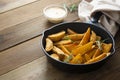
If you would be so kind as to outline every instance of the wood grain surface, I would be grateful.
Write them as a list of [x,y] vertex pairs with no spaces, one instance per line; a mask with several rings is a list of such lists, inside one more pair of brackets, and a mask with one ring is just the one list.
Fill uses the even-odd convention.
[[107,63],[102,66],[102,67],[95,71],[86,73],[81,73],[83,74],[77,73],[69,73],[61,71],[56,68],[49,63],[47,61],[45,56],[41,57],[42,58],[37,59],[34,61],[25,65],[14,70],[8,73],[1,76],[0,75],[0,80],[119,80],[120,78],[119,76],[120,72],[120,66],[118,58],[120,57],[120,54],[115,54],[117,55],[112,56]]
[[38,0],[0,0],[0,13],[13,9],[24,5],[32,2],[33,2]]
[[[86,73],[70,73],[59,70],[50,64],[46,59],[46,58],[41,49],[40,41],[41,37],[41,32],[47,28],[48,28],[56,24],[49,23],[45,18],[43,15],[42,11],[44,7],[50,4],[61,4],[65,3],[70,4],[72,3],[70,1],[77,3],[79,0],[38,0],[0,0],[0,6],[0,10],[4,7],[7,11],[0,13],[0,80],[120,80],[120,34],[119,36],[120,30],[118,32],[115,37],[116,46],[115,47],[116,51],[114,55],[110,58],[109,59],[106,64],[105,63],[102,67],[95,71]],[[79,19],[77,15],[77,12],[73,13],[70,13],[64,21],[65,22],[71,21],[75,21]],[[16,2],[22,1],[21,4],[22,5],[13,5],[17,7],[13,9],[7,8],[9,4],[14,4]],[[33,2],[29,4],[22,3],[22,2],[26,2],[24,1],[33,1]],[[1,5],[2,4],[1,2],[3,2],[7,4],[7,5]],[[26,5],[22,6],[24,4]]]
[[42,57],[40,56],[44,56],[43,55],[40,45],[40,37],[35,37],[37,38],[28,41],[22,44],[16,46],[0,53],[0,75],[7,72],[12,70],[27,63],[32,61],[36,59]]
[[[55,4],[56,0],[48,3],[44,4],[41,3],[44,3],[48,0],[42,0],[44,1],[40,0],[42,1],[38,1],[31,4],[29,4],[26,6],[20,8],[14,11],[13,9],[13,11],[4,13],[0,15],[0,42],[1,46],[0,47],[0,51],[1,51],[15,45],[24,41],[30,39],[39,35],[40,35],[43,30],[55,24],[53,24],[47,23],[47,21],[45,17],[43,15],[42,11],[45,6],[54,2]],[[68,17],[64,20],[67,21],[72,21],[78,19],[78,17],[76,13],[70,13],[72,14],[68,14]],[[59,4],[63,3],[60,1],[62,0],[58,0],[56,1],[60,2]],[[67,3],[70,4],[70,3],[71,2]],[[33,10],[30,10],[31,9]]]
[[[63,72],[59,70],[58,71],[55,67],[51,66],[51,64],[46,61],[46,58],[43,53],[41,49],[39,44],[40,40],[40,37],[37,37],[37,38],[30,40],[24,43],[14,47],[5,51],[0,54],[0,64],[1,62],[0,69],[0,74],[2,74],[8,72],[8,73],[1,76],[0,79],[1,80],[21,80],[19,79],[28,80],[31,78],[33,78],[30,80],[36,80],[40,78],[40,80],[57,80],[72,80],[72,79],[76,80],[80,79],[85,80],[89,80],[89,76],[90,78],[90,80],[93,79],[91,80],[116,80],[120,79],[119,74],[120,76],[120,56],[119,51],[120,53],[120,46],[119,48],[120,43],[116,44],[116,53],[109,59],[107,63],[102,66],[101,68],[96,71],[90,72],[91,73],[80,74],[80,73],[76,75],[77,74]],[[120,39],[120,35],[118,34],[115,37],[115,41],[119,41]],[[25,63],[27,65],[24,66],[21,65],[24,65]],[[28,62],[30,62],[32,63],[27,64]],[[57,76],[55,77],[50,77],[52,76]],[[46,78],[46,73],[47,75],[47,79]],[[101,77],[105,77],[103,78],[101,79]],[[119,34],[120,30],[119,29],[119,33],[118,31]],[[19,51],[21,52],[16,52]],[[17,59],[17,64],[16,62]],[[19,66],[23,66],[22,67],[21,67]],[[35,73],[33,72],[36,71]],[[35,61],[33,61],[34,59]],[[36,59],[38,60],[35,60]],[[18,68],[19,67],[21,68]],[[19,69],[16,69],[17,68]],[[13,70],[14,69],[16,70]],[[12,70],[14,71],[11,71]],[[23,76],[24,75],[26,76]]]
[[[68,1],[70,0],[60,1],[62,0],[54,0],[50,2],[49,0],[39,0],[37,1],[15,9],[13,10],[8,11],[4,13],[0,14],[0,52],[1,50],[0,55],[0,75],[12,70],[20,66],[32,61],[33,60],[38,58],[42,55],[43,55],[40,48],[40,37],[39,37],[41,33],[44,29],[48,28],[56,24],[53,24],[49,23],[45,17],[43,15],[43,11],[42,13],[43,8],[50,4],[55,4],[55,3],[59,4],[63,4],[65,2],[69,5],[72,3]],[[65,22],[68,21],[73,21],[77,19],[79,19],[78,18],[76,11],[75,13],[69,13],[66,19],[65,18]],[[7,0],[3,2],[10,3],[11,3],[17,0]],[[78,0],[74,1],[72,2],[77,2]],[[49,3],[46,3],[47,2]],[[20,44],[21,43],[23,44]]]

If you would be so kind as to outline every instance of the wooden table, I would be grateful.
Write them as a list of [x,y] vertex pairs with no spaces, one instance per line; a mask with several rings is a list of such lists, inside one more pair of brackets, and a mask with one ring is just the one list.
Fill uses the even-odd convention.
[[[48,28],[55,24],[53,24],[49,23],[44,17],[42,11],[44,7],[50,4],[61,4],[66,3],[69,5],[71,4],[70,0],[21,0],[0,0],[0,80],[120,80],[120,34],[119,36],[120,30],[115,37],[116,44],[115,49],[116,47],[116,53],[110,59],[110,60],[99,69],[95,71],[87,73],[79,74],[81,73],[69,73],[61,71],[52,66],[51,64],[47,62],[46,58],[42,51],[40,47],[41,32],[47,28]],[[65,20],[66,21],[75,21],[79,19],[76,12],[73,13],[69,13],[69,14]],[[73,3],[75,3],[79,1],[80,0],[72,0]]]

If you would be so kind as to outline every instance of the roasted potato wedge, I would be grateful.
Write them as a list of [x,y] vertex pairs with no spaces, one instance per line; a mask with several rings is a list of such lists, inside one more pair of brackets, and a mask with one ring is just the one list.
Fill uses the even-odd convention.
[[53,34],[49,35],[48,38],[49,38],[53,41],[57,41],[61,40],[64,36],[65,35],[65,31],[63,31]]
[[87,62],[88,61],[91,59],[89,55],[87,54],[85,54],[85,58]]
[[81,64],[83,61],[82,56],[79,54],[75,56],[70,62],[70,63],[75,64]]
[[101,40],[101,37],[100,36],[96,36],[96,40],[99,41]]
[[106,57],[108,53],[102,53],[102,54],[94,58],[89,60],[86,62],[85,63],[85,64],[89,64],[95,62],[96,62]]
[[46,39],[46,44],[45,49],[47,52],[52,50],[53,48],[53,43],[51,39],[47,38]]
[[61,45],[59,46],[63,52],[69,55],[71,55],[71,54],[64,45]]
[[73,41],[69,39],[70,40],[62,40],[55,43],[53,44],[55,45],[59,45],[63,44],[63,45],[72,43]]
[[72,35],[68,35],[63,38],[64,39],[69,39],[73,41],[77,41],[82,39],[84,35],[85,34],[70,34]]
[[71,53],[74,55],[81,54],[82,55],[86,53],[86,52],[91,50],[93,45],[93,42],[88,42],[88,43],[82,46],[76,47],[78,48],[73,49]]
[[57,60],[61,60],[59,59],[59,55],[55,53],[54,53],[50,55],[51,57]]
[[98,56],[103,52],[98,48],[94,54],[93,57],[94,58]]
[[58,55],[63,54],[64,56],[65,53],[59,48],[55,46],[54,46],[52,50],[54,50],[52,51],[58,54]]
[[97,37],[95,32],[93,30],[92,33],[90,37],[90,41],[96,42],[94,41],[96,41],[96,37]]
[[61,49],[55,46],[54,46],[52,50],[53,50],[53,52],[57,53],[59,56],[60,60],[62,60],[62,61],[68,57],[70,56],[66,54],[61,50]]
[[92,59],[93,56],[97,49],[98,48],[94,48],[92,49],[86,53],[84,54],[88,54],[91,59]]
[[112,44],[111,43],[107,44],[108,43],[102,43],[102,46],[103,52],[108,53],[110,50],[112,46]]
[[68,34],[77,34],[77,32],[73,31],[73,30],[68,28],[67,31]]
[[77,47],[77,44],[73,43],[74,44],[70,44],[64,45],[70,52]]
[[83,37],[80,43],[79,44],[79,45],[83,45],[89,42],[90,38],[90,28],[88,28]]

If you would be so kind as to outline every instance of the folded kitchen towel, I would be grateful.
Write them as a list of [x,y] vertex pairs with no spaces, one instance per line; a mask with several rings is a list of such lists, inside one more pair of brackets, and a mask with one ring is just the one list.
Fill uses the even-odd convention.
[[93,0],[90,2],[88,2],[84,0],[82,0],[79,5],[78,10],[78,15],[81,21],[86,21],[84,22],[89,21],[90,21],[94,15],[98,13],[99,12],[103,13],[102,14],[99,19],[99,23],[103,26],[104,26],[114,37],[119,28],[120,24],[120,0]]

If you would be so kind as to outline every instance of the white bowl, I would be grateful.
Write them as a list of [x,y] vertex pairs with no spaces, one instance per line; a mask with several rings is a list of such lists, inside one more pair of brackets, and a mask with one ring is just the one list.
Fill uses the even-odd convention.
[[62,22],[67,15],[67,9],[65,7],[58,5],[50,5],[46,7],[43,9],[44,16],[51,22],[54,23],[58,23]]

